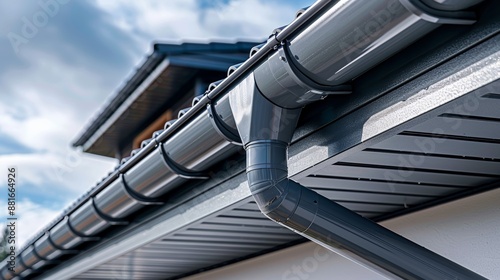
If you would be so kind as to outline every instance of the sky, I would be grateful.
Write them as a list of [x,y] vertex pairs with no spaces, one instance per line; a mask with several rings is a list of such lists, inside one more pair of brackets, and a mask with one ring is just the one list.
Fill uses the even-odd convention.
[[71,143],[96,115],[99,110],[120,88],[151,51],[153,42],[201,42],[216,41],[233,42],[237,40],[263,40],[275,29],[292,21],[298,9],[311,5],[313,1],[303,0],[183,0],[153,1],[98,0],[90,1],[59,0],[18,1],[0,0],[0,208],[0,224],[5,224],[7,217],[7,168],[16,167],[17,229],[18,244],[24,244],[37,232],[41,230],[75,200],[92,187],[117,165],[117,160],[87,154],[71,147]]

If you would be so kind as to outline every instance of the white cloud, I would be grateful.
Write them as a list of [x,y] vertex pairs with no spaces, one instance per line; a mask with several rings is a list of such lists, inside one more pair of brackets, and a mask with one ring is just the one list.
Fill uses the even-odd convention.
[[214,32],[223,33],[227,36],[234,37],[248,36],[255,38],[261,38],[265,37],[271,33],[273,29],[289,23],[294,19],[296,8],[289,6],[284,3],[256,0],[240,0],[236,1],[232,1],[227,5],[222,5],[206,11],[206,16],[202,22],[205,28]]
[[226,4],[219,2],[210,7],[201,7],[195,0],[147,1],[137,1],[117,0],[113,1],[103,0],[96,0],[97,5],[102,9],[108,12],[113,23],[123,30],[132,34],[140,44],[148,43],[152,40],[204,40],[226,38],[251,38],[261,40],[271,33],[273,29],[291,22],[296,11],[296,7],[291,4],[259,0],[238,0],[230,1]]
[[[60,206],[61,200],[69,199],[73,200],[92,187],[116,165],[116,160],[99,157],[84,155],[70,147],[70,143],[89,118],[101,105],[105,96],[110,95],[102,85],[101,76],[97,73],[63,61],[56,54],[44,53],[29,49],[22,53],[23,57],[32,62],[28,69],[7,71],[2,77],[9,92],[8,101],[6,96],[1,97],[6,100],[0,103],[0,119],[2,119],[1,133],[36,152],[30,153],[18,154],[14,151],[7,155],[0,155],[0,166],[18,166],[21,187],[25,182],[31,187],[25,190],[33,199],[34,193],[57,193],[57,189],[61,190],[54,199]],[[46,223],[43,219],[37,223]]]
[[10,94],[9,99],[0,104],[0,118],[4,120],[0,130],[20,142],[24,145],[39,150],[47,150],[59,152],[67,147],[88,118],[95,112],[109,92],[103,92],[101,79],[100,75],[88,69],[83,69],[75,65],[70,65],[60,60],[56,54],[46,54],[35,51],[27,51],[22,54],[27,59],[33,61],[28,69],[8,71],[3,77],[5,81],[9,81],[8,85]]
[[62,194],[71,195],[74,199],[95,185],[103,177],[117,164],[115,160],[103,160],[95,156],[86,155],[81,152],[68,149],[67,153],[59,155],[52,153],[14,154],[0,156],[0,166],[4,171],[9,166],[15,166],[18,170],[18,184],[22,187],[27,184],[37,187],[39,191],[53,191],[58,188],[65,191]]
[[23,183],[27,183],[36,185],[40,185],[49,179],[50,183],[50,173],[46,167],[48,163],[53,162],[55,158],[52,154],[12,154],[8,155],[4,155],[0,156],[0,166],[2,169],[2,174],[7,167],[17,167],[18,171],[17,177],[18,181],[23,181]]
[[[18,218],[16,222],[16,236],[17,248],[20,248],[33,237],[33,235],[40,231],[50,222],[57,217],[60,213],[60,209],[51,209],[38,204],[33,202],[29,200],[23,200],[17,203],[17,210],[16,214]],[[2,221],[5,221],[7,217],[6,215],[1,215]],[[5,224],[1,224],[2,229]],[[3,211],[0,213],[4,213]]]

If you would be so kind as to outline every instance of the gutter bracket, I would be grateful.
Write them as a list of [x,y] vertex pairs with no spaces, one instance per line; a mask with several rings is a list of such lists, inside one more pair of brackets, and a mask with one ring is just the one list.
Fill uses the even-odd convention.
[[74,228],[69,221],[69,217],[67,216],[65,216],[66,223],[71,233],[77,236],[83,240],[84,241],[96,241],[100,240],[100,237],[94,236],[87,236],[80,233],[75,229]]
[[185,179],[208,179],[209,177],[207,173],[208,172],[201,172],[190,170],[180,165],[173,160],[164,149],[163,145],[160,144],[158,150],[159,148],[159,153],[161,154],[165,164],[172,172]]
[[300,64],[292,54],[290,48],[289,49],[290,43],[287,39],[286,41],[282,42],[282,47],[278,51],[279,56],[281,61],[283,61],[283,68],[287,71],[297,84],[301,84],[304,88],[309,87],[313,93],[320,95],[324,98],[328,95],[348,94],[352,93],[352,87],[350,84],[332,85],[324,85],[317,82],[312,79],[305,74],[300,70],[301,68]]
[[438,10],[431,7],[425,4],[420,0],[399,0],[402,5],[411,12],[423,20],[433,23],[445,24],[468,25],[472,24],[476,22],[476,14],[471,11],[450,11]]
[[126,225],[130,222],[124,219],[120,219],[111,217],[102,212],[96,204],[95,199],[94,197],[91,198],[92,202],[92,205],[96,213],[101,219],[105,221],[111,225]]
[[[42,262],[46,265],[47,264],[57,264],[61,262],[59,261],[53,260],[49,260],[39,255],[39,254],[33,246],[33,250],[32,251],[35,256],[39,259],[41,260],[38,262]],[[35,269],[36,272],[39,268],[36,268],[38,269]]]
[[125,180],[125,178],[123,174],[120,175],[122,181],[122,185],[125,191],[129,197],[141,204],[146,205],[161,205],[165,203],[161,200],[156,198],[149,198],[137,193],[129,187]]
[[[25,264],[23,260],[23,258],[18,258],[18,263],[26,269],[30,269],[30,267]],[[20,276],[24,271],[22,273],[21,271],[18,275]]]
[[37,251],[36,251],[34,246],[33,245],[32,251],[35,256],[39,259],[40,259],[40,261],[46,262],[50,262],[50,261],[43,257],[39,255]]
[[231,128],[226,125],[221,119],[216,110],[215,105],[211,102],[207,104],[207,109],[208,115],[213,126],[217,133],[221,136],[227,141],[235,145],[239,145],[240,146],[242,145],[242,141],[238,133],[238,131]]
[[59,246],[53,241],[49,232],[46,232],[48,244],[49,243],[56,249],[60,251],[64,254],[77,254],[81,251],[77,250],[71,249],[65,249]]

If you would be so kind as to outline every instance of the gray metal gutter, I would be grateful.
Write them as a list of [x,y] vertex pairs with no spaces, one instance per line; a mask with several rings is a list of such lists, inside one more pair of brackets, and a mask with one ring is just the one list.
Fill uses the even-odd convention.
[[48,275],[43,275],[44,279],[52,279],[56,280],[65,279],[76,277],[80,274],[91,269],[97,265],[110,261],[129,252],[131,248],[138,248],[158,239],[169,232],[175,232],[181,229],[186,224],[195,222],[205,217],[220,207],[227,207],[233,204],[237,201],[248,199],[250,192],[243,173],[220,185],[216,188],[212,188],[189,202],[174,208],[163,215],[159,215],[155,218],[150,220],[143,226],[130,229],[117,238],[108,241],[101,245],[98,250],[92,250],[89,255],[79,255],[66,262],[64,266],[57,267]]
[[[331,113],[346,105],[344,100],[363,95],[356,90],[356,95],[346,95],[342,99],[332,98],[306,106],[303,112],[299,126],[294,133],[294,139],[310,131],[311,127],[322,127],[306,137],[292,141],[288,152],[289,178],[315,190],[355,212],[373,220],[382,214],[404,209],[400,214],[405,215],[412,212],[416,205],[439,198],[448,198],[451,193],[462,193],[464,189],[451,190],[447,188],[386,182],[378,183],[361,174],[354,174],[352,180],[329,180],[314,183],[313,174],[321,173],[321,169],[311,172],[316,167],[317,159],[328,158],[317,165],[334,167],[339,156],[343,162],[354,154],[357,158],[363,154],[363,150],[410,128],[404,123],[388,130],[378,130],[378,134],[360,143],[359,135],[367,129],[372,131],[381,127],[374,121],[369,121],[368,128],[362,124],[379,112],[394,108],[405,115],[417,116],[411,121],[413,126],[463,104],[463,100],[478,97],[487,92],[499,93],[499,46],[499,37],[495,36],[418,77],[412,76],[412,71],[405,71],[409,81],[341,118],[325,126],[321,125]],[[197,222],[185,221],[183,230],[178,229],[178,220],[171,220],[175,231],[170,231],[168,226],[163,227],[165,235],[158,240],[145,245],[130,243],[123,249],[127,253],[104,263],[94,258],[93,268],[77,275],[75,279],[98,278],[102,279],[117,278],[122,279],[148,277],[142,273],[156,271],[156,279],[177,279],[216,267],[222,267],[251,256],[248,251],[249,246],[253,247],[255,253],[263,254],[267,253],[250,244],[269,243],[265,236],[256,235],[255,230],[267,235],[281,227],[285,235],[293,232],[271,221],[261,214],[254,200],[250,197],[248,204],[229,207],[212,202],[214,207],[204,210],[216,215],[201,218]],[[150,220],[166,215],[174,219],[170,214],[177,206],[187,210],[200,202],[188,200],[204,194],[209,189],[219,190],[228,184],[235,186],[246,181],[244,157],[239,153],[212,169],[211,179],[184,185],[173,192],[164,206],[155,207],[140,213],[129,226],[111,228],[119,231],[117,235],[111,235],[99,242],[85,243],[85,250],[58,266],[51,268],[47,267],[39,279],[44,279],[56,273],[60,276],[79,268],[80,261],[112,249],[104,247],[137,227],[148,230],[154,225]],[[440,170],[454,169],[458,172],[473,165],[471,169],[497,174],[498,162],[461,160],[459,166],[447,161],[435,169]],[[381,200],[363,191],[386,192],[382,196],[398,204],[378,213],[365,211],[381,205],[373,203]],[[481,115],[488,114],[499,117],[498,104],[494,99],[479,98],[484,102],[476,113]],[[412,110],[406,110],[397,105],[406,100],[415,100],[414,95],[430,100],[435,109],[429,110],[426,102]],[[188,233],[204,249],[181,242],[171,249],[166,240],[183,238]],[[480,183],[468,184],[469,195],[483,190]],[[444,89],[439,85],[446,85],[446,95],[463,96],[448,102],[442,99]],[[208,255],[213,256],[210,263],[192,264]],[[221,259],[219,254],[233,252],[231,257]],[[472,147],[461,147],[468,152],[480,152]],[[410,48],[403,51],[404,57],[413,55]],[[337,172],[331,176],[350,176],[346,173]],[[419,202],[412,202],[420,194],[432,196],[418,198]],[[407,63],[405,69],[416,67],[414,63]],[[213,230],[217,230],[218,241],[213,239]],[[186,199],[179,199],[179,193],[190,196]],[[298,234],[288,240],[302,239]],[[395,58],[383,63],[390,66]],[[231,180],[237,173],[240,181]],[[440,153],[441,142],[434,153]],[[226,246],[229,241],[233,241],[230,249]],[[248,219],[248,214],[259,219]],[[376,68],[376,72],[385,66],[381,65]],[[497,152],[490,156],[498,159]],[[419,180],[427,180],[424,174]],[[411,194],[410,198],[399,194]],[[286,246],[282,241],[275,244]],[[271,250],[272,246],[268,245],[265,250]],[[489,8],[488,14],[495,13]],[[466,75],[472,71],[475,75]],[[479,21],[478,26],[485,22]]]
[[[21,261],[16,268],[15,275],[28,276],[33,269],[39,269],[45,262],[56,260],[59,256],[72,250],[84,242],[96,237],[104,230],[116,224],[126,223],[129,216],[146,206],[162,203],[168,192],[191,180],[207,178],[206,169],[241,149],[236,143],[239,134],[247,150],[249,180],[258,203],[267,215],[281,223],[285,214],[273,212],[283,205],[277,205],[276,209],[265,208],[292,197],[282,197],[277,200],[266,192],[276,183],[291,183],[290,191],[309,193],[313,199],[296,209],[304,210],[304,215],[299,214],[300,221],[288,220],[286,225],[323,244],[329,244],[328,234],[336,235],[337,222],[331,223],[331,211],[321,212],[325,222],[318,227],[314,224],[304,227],[314,216],[319,201],[330,209],[337,209],[339,215],[332,219],[350,217],[356,225],[346,222],[345,227],[372,227],[388,240],[400,243],[412,253],[431,256],[423,261],[421,268],[430,263],[440,265],[445,272],[450,267],[467,275],[467,271],[440,257],[426,251],[422,253],[412,244],[355,217],[352,212],[328,203],[325,198],[320,197],[287,179],[286,147],[290,141],[301,107],[312,101],[320,100],[328,94],[347,93],[351,88],[343,83],[354,78],[390,55],[439,26],[439,22],[462,24],[472,24],[470,13],[444,13],[450,17],[438,18],[431,14],[414,13],[416,6],[406,7],[417,1],[400,0],[402,4],[396,1],[374,1],[367,6],[365,2],[353,1],[318,1],[290,25],[284,28],[220,83],[212,85],[209,92],[175,122],[149,142],[94,189],[48,228],[46,234],[35,239],[17,256]],[[337,59],[342,46],[333,44],[329,40],[340,42],[335,35],[353,40],[344,34],[337,34],[335,21],[340,20],[345,23],[353,19],[365,24],[366,18],[344,17],[341,11],[357,10],[365,13],[383,11],[389,7],[395,8],[389,30],[376,30],[369,36],[372,40],[362,41],[365,45],[350,49],[357,56],[347,63],[353,67],[333,67],[332,59]],[[353,252],[398,275],[417,278],[420,274],[407,266],[407,262],[398,262],[398,252],[391,258],[383,256],[379,244],[368,237],[366,247],[359,247],[351,238],[356,236],[339,234],[333,243],[344,245]],[[313,54],[304,53],[305,47],[295,49],[300,55],[294,53],[294,47],[307,41]],[[12,279],[14,275],[8,275],[5,264],[1,273],[5,279]],[[251,114],[256,105],[261,110],[262,115]],[[377,48],[368,47],[373,45],[384,48],[382,56]],[[367,237],[371,234],[360,230],[359,236]],[[399,33],[405,25],[411,32]],[[318,60],[314,54],[321,54],[322,59]],[[360,47],[368,52],[357,52]],[[259,177],[264,180],[255,185]],[[349,35],[353,30],[344,29]],[[269,185],[269,178],[276,179]],[[430,271],[434,277],[440,274]],[[347,25],[356,30],[356,25]],[[278,80],[267,80],[278,76]],[[432,23],[423,19],[433,19]]]
[[251,48],[255,43],[254,42],[243,42],[229,43],[216,42],[206,43],[184,43],[180,44],[156,43],[153,46],[153,53],[148,56],[136,72],[116,94],[88,126],[77,138],[72,144],[74,147],[83,146],[91,146],[86,142],[98,137],[99,131],[102,125],[109,121],[110,116],[116,115],[116,110],[122,107],[122,104],[134,93],[138,86],[144,82],[150,75],[162,62],[167,57],[174,57],[182,55],[209,52],[244,52]]
[[[219,84],[210,86],[211,90],[180,118],[128,160],[124,162],[92,189],[49,225],[44,232],[40,233],[19,252],[17,259],[22,260],[16,264],[14,273],[9,271],[5,262],[2,263],[2,273],[4,279],[13,279],[16,275],[24,277],[34,271],[22,264],[23,260],[34,268],[39,269],[45,264],[54,260],[65,254],[74,253],[73,249],[113,225],[127,223],[126,217],[147,205],[162,203],[163,197],[169,190],[189,180],[206,178],[202,171],[214,163],[223,159],[241,147],[228,142],[220,134],[220,130],[213,125],[207,105],[212,102],[211,109],[216,108],[220,121],[230,128],[234,124],[227,96],[217,97],[225,93],[225,89],[249,71],[280,43],[276,39],[272,38],[233,73]],[[306,12],[283,30],[283,35],[290,34],[305,24],[332,1],[319,1]],[[196,151],[204,154],[194,153],[189,149],[184,148],[186,144],[189,147],[201,147]],[[153,55],[147,60],[161,61],[160,57]],[[196,136],[193,131],[199,131]]]

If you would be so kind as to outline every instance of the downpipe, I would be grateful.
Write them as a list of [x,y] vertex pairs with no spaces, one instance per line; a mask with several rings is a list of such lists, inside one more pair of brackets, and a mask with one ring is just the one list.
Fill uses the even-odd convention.
[[392,278],[399,277],[406,279],[486,279],[479,275],[431,251],[328,199],[288,178],[287,151],[301,109],[286,109],[273,104],[261,94],[253,80],[253,75],[251,75],[230,93],[230,102],[246,152],[247,177],[250,190],[261,212],[270,219],[329,249],[340,248],[347,251],[347,255],[359,256],[363,260],[362,264],[373,270],[373,264],[377,267],[376,272]]
[[[231,109],[246,152],[248,184],[254,199],[263,214],[277,223],[333,251],[346,251],[348,256],[355,256],[370,268],[376,267],[375,271],[391,278],[416,279],[486,279],[481,276],[369,220],[288,178],[287,153],[302,107],[308,104],[322,99],[330,94],[348,93],[350,89],[344,84],[377,63],[426,34],[440,22],[460,24],[449,18],[430,24],[426,15],[414,17],[417,1],[370,1],[370,5],[399,4],[400,8],[391,6],[398,14],[393,25],[400,32],[379,33],[369,49],[356,53],[358,48],[350,50],[357,56],[342,63],[337,37],[350,38],[344,34],[336,34],[334,20],[344,18],[346,25],[356,26],[342,13],[365,1],[341,1],[312,25],[310,34],[306,31],[286,42],[260,66],[229,92]],[[366,14],[359,16],[363,19],[376,12],[365,10]],[[295,41],[309,44],[298,49]],[[400,22],[407,24],[407,29],[401,29]],[[409,20],[401,21],[403,15],[408,15]],[[465,1],[458,1],[462,8]],[[377,43],[381,49],[372,47]],[[308,41],[297,38],[308,37]],[[400,36],[407,36],[403,41]]]

